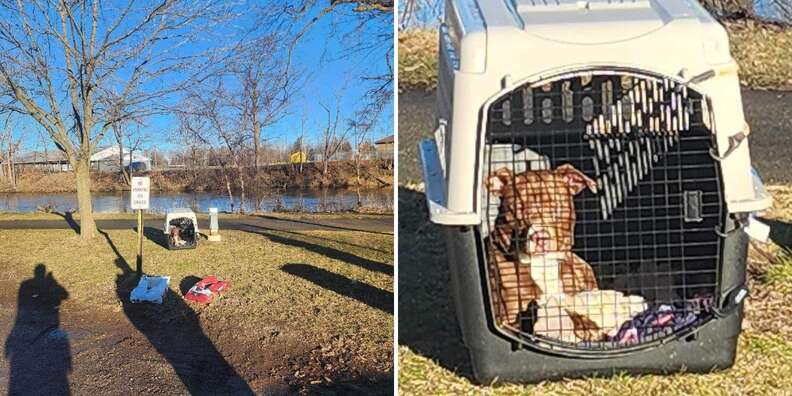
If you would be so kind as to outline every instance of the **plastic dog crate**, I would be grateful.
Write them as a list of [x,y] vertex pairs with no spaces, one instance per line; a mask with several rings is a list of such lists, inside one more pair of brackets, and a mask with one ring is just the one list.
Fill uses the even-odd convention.
[[173,250],[197,248],[199,234],[197,218],[194,212],[187,208],[177,208],[169,211],[166,215],[164,231],[167,242],[168,249]]
[[595,374],[689,372],[707,372],[733,365],[747,289],[745,285],[746,227],[756,227],[752,213],[769,207],[771,200],[751,166],[737,72],[724,29],[695,1],[609,1],[462,0],[446,2],[446,19],[441,27],[437,130],[434,138],[420,143],[430,220],[446,227],[452,288],[457,315],[478,381],[530,381]]

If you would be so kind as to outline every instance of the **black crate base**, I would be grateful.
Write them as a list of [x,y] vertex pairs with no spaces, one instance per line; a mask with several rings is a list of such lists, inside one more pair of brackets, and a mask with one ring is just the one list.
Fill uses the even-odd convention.
[[[476,380],[484,385],[494,382],[512,382],[533,383],[546,380],[592,376],[610,376],[622,373],[637,374],[668,374],[677,372],[706,373],[731,367],[735,361],[737,340],[741,330],[742,306],[725,318],[713,319],[701,326],[694,335],[636,351],[599,358],[562,356],[544,351],[535,351],[521,345],[505,336],[494,326],[486,293],[486,276],[481,238],[475,228],[445,227],[448,246],[452,296],[455,302],[457,318],[461,328],[464,341],[469,351]],[[748,238],[742,230],[736,230],[724,239],[722,290],[730,290],[745,284],[745,266]]]

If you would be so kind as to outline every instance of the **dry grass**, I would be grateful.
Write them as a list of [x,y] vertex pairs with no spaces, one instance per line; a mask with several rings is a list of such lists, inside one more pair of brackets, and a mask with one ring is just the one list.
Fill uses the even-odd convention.
[[[771,236],[776,243],[757,244],[758,249],[750,249],[748,263],[748,283],[751,293],[746,303],[743,331],[740,337],[736,364],[732,369],[705,375],[678,374],[667,376],[619,376],[611,378],[584,379],[542,383],[535,385],[497,384],[482,386],[472,383],[466,376],[467,369],[460,367],[461,372],[455,372],[440,363],[419,353],[412,345],[428,348],[417,339],[401,345],[399,351],[399,387],[404,395],[437,394],[513,395],[750,395],[792,395],[792,304],[792,258],[782,250],[792,246],[792,186],[771,186],[767,188],[774,197],[774,206],[763,216],[774,227]],[[459,337],[457,331],[448,332],[447,327],[456,323],[443,323],[430,328],[446,330],[445,336]],[[445,351],[447,354],[467,359],[466,351]],[[461,346],[459,342],[438,340],[438,345]],[[438,255],[436,243],[422,247]],[[422,298],[435,298],[436,292],[427,292]],[[436,304],[445,301],[448,296],[437,297]],[[422,290],[429,287],[425,285],[411,290]],[[410,201],[400,201],[400,205]]]
[[491,386],[479,386],[423,357],[414,353],[408,347],[401,347],[399,353],[399,385],[402,395],[438,394],[513,395],[712,395],[792,395],[792,345],[773,335],[761,335],[747,332],[740,338],[737,363],[731,370],[705,375],[678,374],[667,376],[619,376],[612,378],[586,379],[544,383],[528,386],[510,384]]
[[[195,250],[169,251],[148,238],[144,242],[145,261],[143,270],[147,273],[171,276],[171,290],[180,295],[180,281],[190,276],[214,275],[230,280],[230,290],[220,299],[207,306],[198,307],[201,323],[232,323],[236,340],[243,345],[255,345],[270,336],[273,329],[303,345],[325,345],[343,340],[354,347],[354,360],[350,364],[369,368],[374,373],[387,373],[393,365],[392,341],[393,317],[386,306],[393,293],[393,236],[361,232],[280,232],[263,230],[258,233],[225,231],[222,242],[212,243],[201,241]],[[70,295],[61,310],[68,312],[88,310],[104,317],[124,320],[116,290],[117,276],[123,273],[117,263],[122,260],[134,267],[135,259],[136,233],[130,230],[112,230],[88,243],[83,242],[70,230],[0,230],[0,286],[9,292],[0,295],[14,296],[21,281],[32,276],[35,265],[43,263]],[[306,276],[293,268],[309,270]]]
[[437,84],[437,73],[438,61],[437,56],[438,40],[437,31],[429,30],[414,30],[399,33],[398,42],[399,57],[398,61],[399,71],[399,91],[412,89],[421,90],[433,90]]
[[[308,213],[296,212],[274,212],[272,213],[266,213],[265,217],[271,217],[281,219],[304,220],[368,219],[375,219],[392,214],[346,212],[312,212]],[[0,221],[50,220],[63,220],[63,216],[56,213],[48,213],[40,212],[32,213],[0,212]],[[136,220],[136,214],[131,212],[129,213],[94,213],[93,215],[95,220]],[[218,214],[219,219],[256,219],[258,215],[249,215],[225,213]],[[144,220],[160,220],[164,218],[164,215],[151,214],[144,214]],[[196,217],[201,220],[210,218],[207,213],[196,213]],[[72,215],[75,220],[80,220],[80,212],[76,212]]]
[[792,27],[746,20],[742,21],[726,22],[725,25],[730,36],[732,55],[740,66],[740,78],[743,85],[753,88],[770,89],[792,89]]
[[[758,89],[792,89],[792,27],[746,20],[747,21],[726,21],[724,24],[730,36],[732,54],[739,65],[741,83],[746,87]],[[414,30],[399,33],[399,91],[412,89],[417,90],[433,90],[437,84],[437,52],[438,40],[436,31]]]

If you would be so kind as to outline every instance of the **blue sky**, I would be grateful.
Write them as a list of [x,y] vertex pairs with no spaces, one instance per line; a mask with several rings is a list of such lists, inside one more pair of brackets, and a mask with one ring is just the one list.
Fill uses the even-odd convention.
[[[319,102],[336,104],[335,93],[343,87],[344,94],[339,104],[342,110],[342,118],[347,119],[362,105],[369,86],[360,77],[385,74],[388,69],[383,52],[384,46],[375,51],[354,51],[339,60],[335,55],[349,48],[351,39],[343,34],[353,28],[357,20],[350,16],[347,8],[326,16],[313,26],[295,48],[294,68],[306,70],[310,75],[302,90],[295,94],[284,118],[263,132],[263,139],[277,145],[287,145],[292,143],[299,133],[301,121],[305,117],[305,132],[308,143],[316,143],[322,127],[326,122],[326,115]],[[177,147],[178,141],[170,133],[178,127],[175,117],[166,115],[148,118],[140,129],[147,139],[143,146],[147,148],[155,147],[159,150],[169,151]],[[17,130],[25,132],[24,146],[27,150],[42,149],[42,143],[46,142],[50,150],[55,149],[48,137],[42,135],[36,123],[28,117],[17,117],[14,123]],[[373,140],[393,134],[393,105],[391,100],[368,135]],[[384,30],[384,26],[373,26],[360,33],[371,34]],[[218,34],[222,36],[233,29],[229,26],[220,28]],[[108,136],[102,144],[110,144],[114,141]],[[237,23],[248,24],[255,20],[242,20]],[[186,50],[199,50],[202,44],[196,43],[195,48]],[[392,26],[386,27],[392,31]]]

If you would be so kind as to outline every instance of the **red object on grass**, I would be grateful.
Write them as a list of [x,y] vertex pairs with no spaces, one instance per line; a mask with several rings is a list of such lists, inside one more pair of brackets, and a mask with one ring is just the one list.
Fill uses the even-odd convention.
[[219,295],[225,292],[228,287],[228,282],[219,280],[213,276],[209,276],[202,279],[193,286],[185,295],[185,299],[205,304],[211,302],[215,295]]

